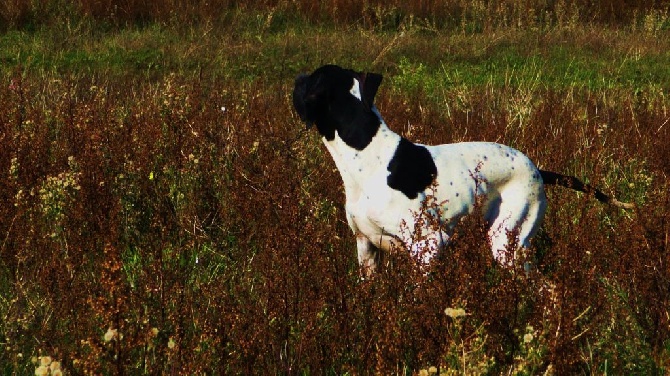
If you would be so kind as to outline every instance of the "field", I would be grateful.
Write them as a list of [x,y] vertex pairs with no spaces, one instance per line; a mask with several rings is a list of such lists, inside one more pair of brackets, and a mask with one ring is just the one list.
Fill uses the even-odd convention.
[[[567,375],[665,375],[670,371],[670,2],[661,0],[638,5],[621,0],[579,2],[534,0],[369,2],[334,1],[184,2],[109,2],[49,0],[8,0],[0,8],[0,375],[61,374],[222,374]],[[531,251],[538,270],[525,274],[521,259],[513,269],[497,266],[489,252],[482,221],[469,217],[427,276],[403,252],[388,254],[383,270],[370,279],[360,279],[354,239],[344,217],[344,194],[340,176],[315,130],[307,131],[291,109],[293,77],[328,62],[385,75],[375,103],[391,129],[419,143],[493,140],[519,148],[544,169],[575,175],[636,206],[632,211],[602,205],[590,197],[560,188],[548,187],[549,210]]]

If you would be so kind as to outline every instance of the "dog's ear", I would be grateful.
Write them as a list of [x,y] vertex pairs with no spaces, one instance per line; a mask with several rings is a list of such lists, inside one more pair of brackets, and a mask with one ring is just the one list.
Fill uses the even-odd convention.
[[371,107],[374,103],[374,99],[381,83],[383,77],[381,74],[371,73],[360,73],[361,89],[364,101]]
[[322,79],[318,77],[315,84],[308,85],[309,75],[303,74],[297,77],[295,81],[295,87],[293,93],[293,104],[296,111],[300,117],[306,124],[307,129],[311,128],[314,122],[314,107],[318,98],[323,95],[325,89],[321,83]]

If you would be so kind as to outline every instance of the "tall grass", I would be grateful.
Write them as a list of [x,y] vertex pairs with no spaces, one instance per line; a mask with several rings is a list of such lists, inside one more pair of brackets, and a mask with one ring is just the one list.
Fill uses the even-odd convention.
[[[512,22],[522,4],[446,3],[414,2],[384,6],[374,4],[278,2],[253,5],[189,3],[150,5],[117,2],[115,14],[103,3],[74,2],[67,11],[41,12],[57,2],[5,3],[0,96],[0,252],[0,370],[6,374],[43,372],[55,362],[67,374],[266,374],[409,374],[430,372],[476,374],[664,374],[669,370],[670,349],[668,228],[670,138],[668,120],[667,30],[664,3],[638,6],[602,1],[557,15],[565,3],[527,4],[531,21]],[[380,273],[370,279],[360,280],[353,238],[344,220],[341,178],[314,132],[306,132],[289,106],[293,77],[326,61],[385,73],[377,105],[391,128],[425,144],[481,139],[513,144],[544,168],[577,175],[639,206],[629,213],[604,207],[571,191],[549,189],[550,208],[533,250],[539,268],[528,276],[520,265],[507,270],[493,264],[480,220],[469,218],[427,276],[402,252],[389,254]],[[499,22],[476,24],[475,15]],[[486,12],[466,13],[478,5]]]
[[71,2],[59,0],[9,0],[0,9],[0,21],[7,27],[29,27],[56,22],[61,18],[91,18],[114,26],[160,22],[171,22],[188,23],[229,21],[229,10],[270,12],[284,17],[295,18],[297,14],[312,21],[342,23],[361,22],[369,27],[373,26],[396,27],[404,18],[413,17],[429,20],[431,24],[451,28],[459,27],[472,31],[490,30],[501,27],[520,27],[525,28],[552,25],[568,25],[575,26],[580,23],[615,24],[642,24],[649,28],[659,21],[658,16],[665,14],[660,26],[667,27],[668,0],[657,0],[645,2],[632,2],[620,0],[574,1],[510,0],[495,2],[453,0],[447,1],[366,1],[336,0],[323,3],[303,1],[269,0],[249,2],[227,1],[210,2],[206,1],[159,1],[151,3],[133,0],[111,1],[106,2],[85,0]]

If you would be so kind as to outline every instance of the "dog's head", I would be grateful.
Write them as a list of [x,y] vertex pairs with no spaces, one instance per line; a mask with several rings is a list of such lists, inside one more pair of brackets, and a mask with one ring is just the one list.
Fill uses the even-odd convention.
[[378,128],[380,120],[373,110],[373,101],[382,79],[382,75],[371,73],[362,73],[332,65],[326,65],[316,69],[311,75],[301,75],[296,79],[293,94],[293,104],[296,111],[309,129],[314,123],[322,136],[329,140],[333,140],[336,130],[344,140],[351,134],[359,133],[364,130],[369,131],[370,126]]

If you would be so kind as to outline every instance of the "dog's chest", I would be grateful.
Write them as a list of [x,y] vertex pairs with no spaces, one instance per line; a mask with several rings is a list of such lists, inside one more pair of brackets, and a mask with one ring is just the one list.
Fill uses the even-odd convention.
[[358,150],[349,146],[340,138],[336,136],[332,141],[323,139],[325,145],[332,157],[342,177],[344,183],[348,201],[352,199],[356,200],[364,190],[378,191],[384,189],[388,189],[386,182],[388,174],[388,165],[400,140],[399,136],[387,130],[381,130],[363,150]]

